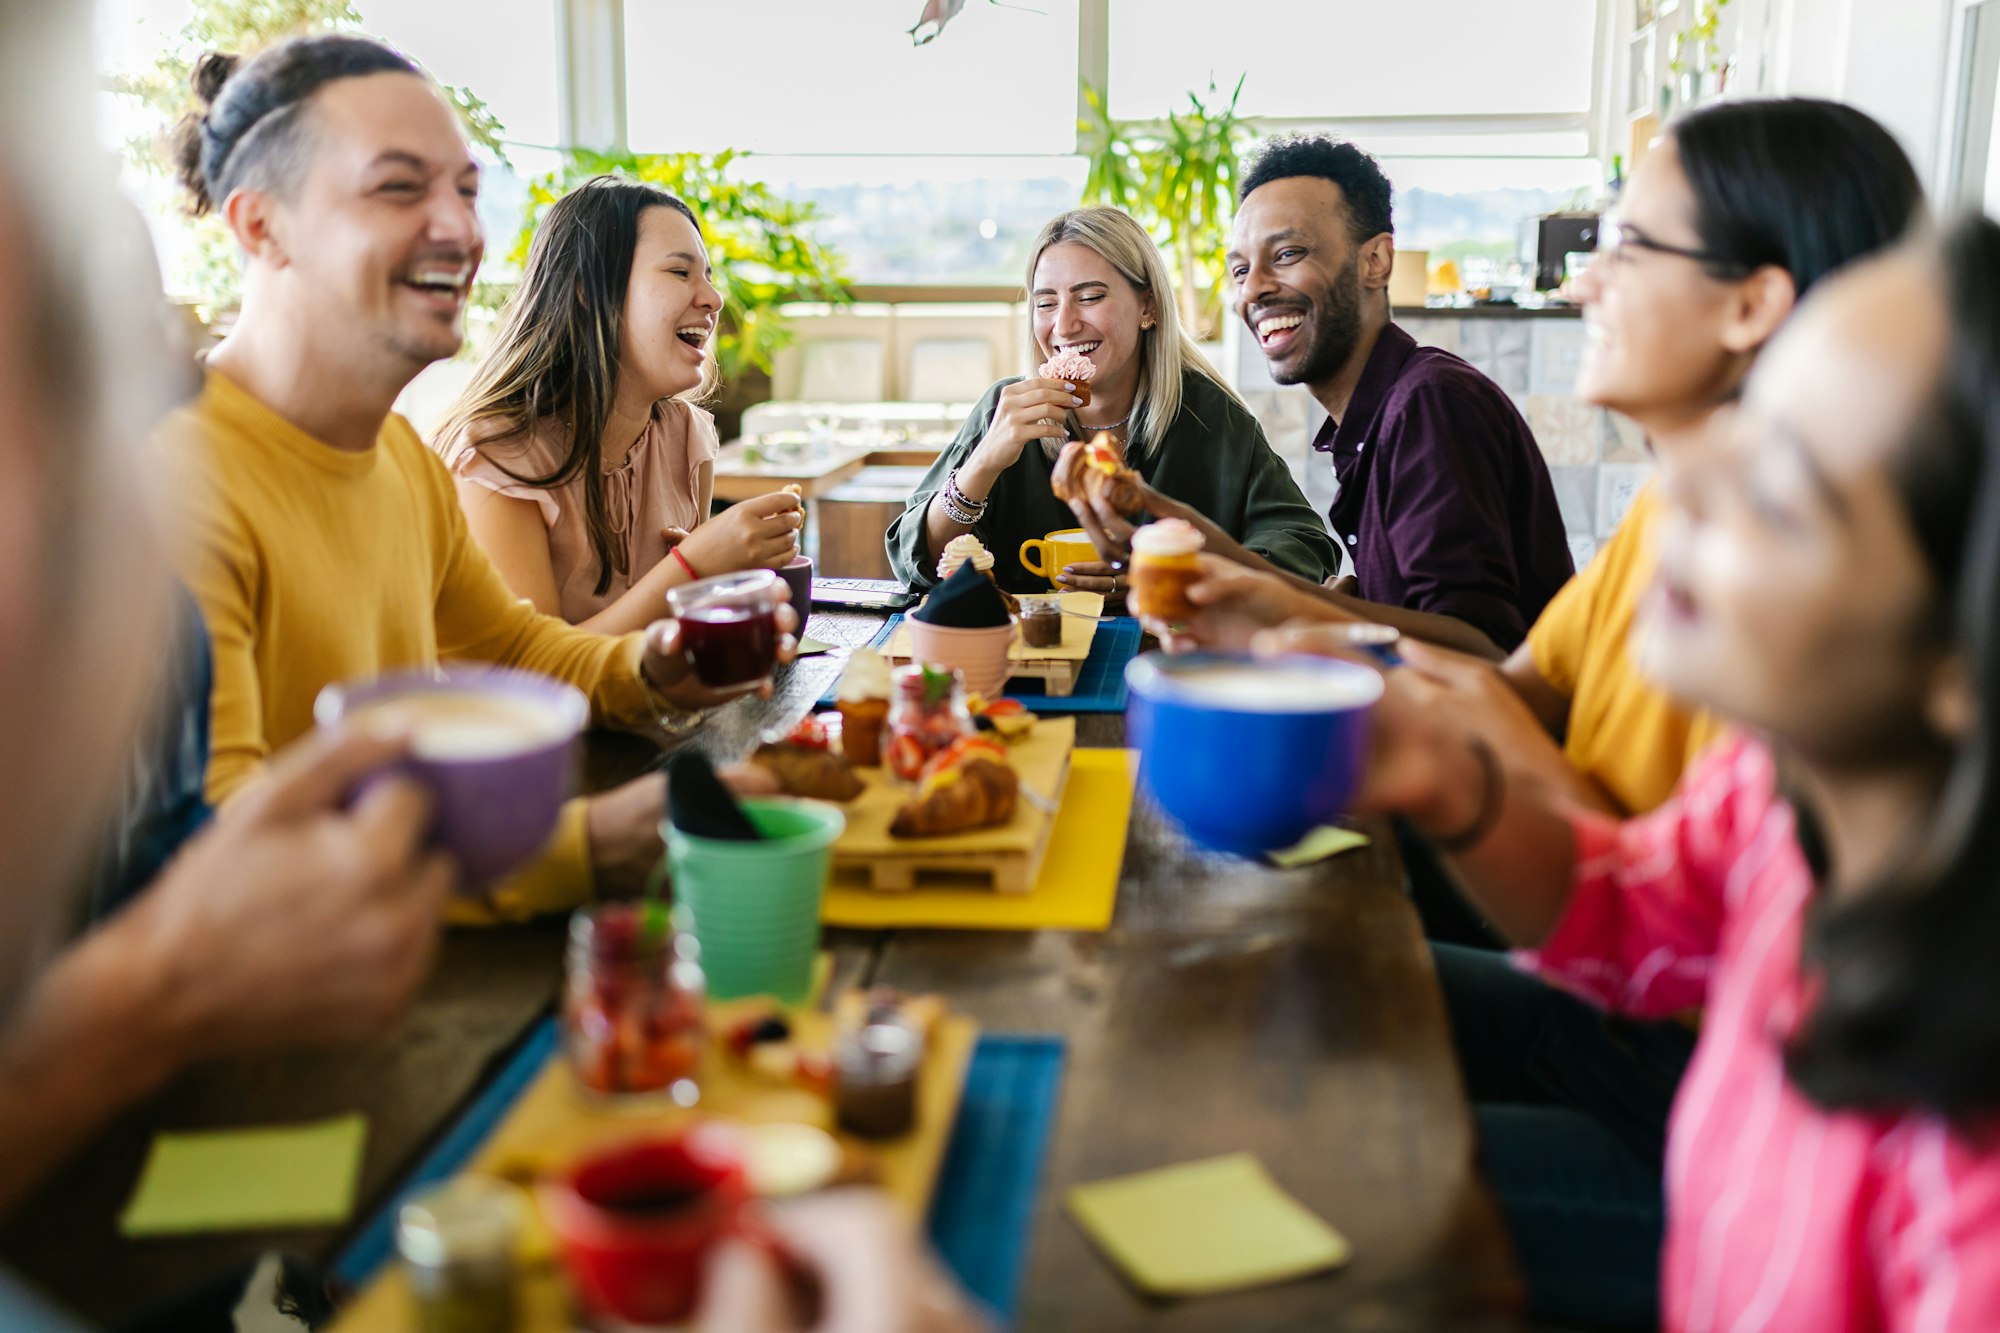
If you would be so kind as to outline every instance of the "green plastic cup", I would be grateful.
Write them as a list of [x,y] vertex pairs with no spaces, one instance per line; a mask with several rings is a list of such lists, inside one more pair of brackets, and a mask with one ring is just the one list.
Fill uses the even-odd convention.
[[746,800],[742,807],[763,838],[755,843],[689,836],[666,822],[661,826],[677,901],[700,948],[709,997],[722,1000],[769,994],[788,1004],[808,999],[820,930],[821,895],[830,873],[832,846],[846,827],[842,812],[830,805],[810,800]]

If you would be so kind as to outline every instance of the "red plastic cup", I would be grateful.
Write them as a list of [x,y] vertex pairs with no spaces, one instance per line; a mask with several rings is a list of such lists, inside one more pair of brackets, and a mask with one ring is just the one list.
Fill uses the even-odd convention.
[[631,1142],[588,1157],[538,1188],[542,1209],[557,1242],[576,1297],[586,1313],[642,1325],[677,1325],[691,1319],[699,1306],[706,1263],[712,1248],[732,1236],[769,1248],[776,1244],[754,1217],[740,1141],[727,1127],[707,1122],[671,1136]]

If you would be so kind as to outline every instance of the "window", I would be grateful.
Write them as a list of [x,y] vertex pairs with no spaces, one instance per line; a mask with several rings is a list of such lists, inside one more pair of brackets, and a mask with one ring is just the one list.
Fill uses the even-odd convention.
[[[393,44],[426,67],[439,81],[465,88],[485,102],[504,127],[503,139],[513,169],[491,162],[484,176],[480,209],[494,262],[503,258],[519,226],[527,200],[525,181],[557,165],[558,73],[555,51],[556,0],[391,0],[355,0],[363,32]],[[218,239],[217,223],[191,228],[181,211],[177,189],[170,180],[128,169],[126,187],[148,215],[169,291],[215,304],[232,300],[233,249]],[[181,31],[196,11],[192,0],[96,0],[96,50],[100,69],[121,73],[144,71],[163,54],[181,48]],[[156,127],[159,118],[126,98],[106,97],[99,135],[116,150]]]
[[1032,0],[1032,8],[971,2],[935,42],[916,48],[907,33],[922,7],[919,0],[736,0],[726,4],[630,0],[625,6],[628,139],[637,152],[740,150],[796,154],[1036,155],[1069,153],[1075,144],[1078,0]]
[[1581,119],[1591,109],[1596,0],[1325,0],[1229,0],[1110,0],[1110,106],[1114,117],[1143,118],[1161,115],[1212,78],[1226,91],[1243,71],[1254,71],[1245,82],[1239,111],[1257,117],[1311,119],[1572,114]]
[[851,280],[859,283],[1020,284],[1032,239],[1049,217],[1078,204],[1084,175],[1082,160],[1071,157],[987,158],[819,158],[756,156],[743,165],[786,197],[816,204],[820,213],[817,235],[844,254]]
[[2000,213],[2000,98],[1996,98],[1996,84],[2000,84],[2000,2],[1987,1],[1967,7],[1961,19],[1961,51],[1954,155],[1949,186],[1951,199],[1964,206],[1982,209],[1990,214]]
[[1518,254],[1522,221],[1549,212],[1594,205],[1601,187],[1596,159],[1554,159],[1490,158],[1468,159],[1398,157],[1386,154],[1379,160],[1394,187],[1394,222],[1398,250],[1426,251],[1432,266],[1448,258],[1456,263],[1467,286],[1481,286],[1500,279]]

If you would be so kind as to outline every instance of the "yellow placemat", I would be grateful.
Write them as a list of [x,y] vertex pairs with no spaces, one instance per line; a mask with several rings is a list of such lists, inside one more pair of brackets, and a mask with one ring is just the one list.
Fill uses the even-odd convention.
[[[1061,644],[1047,647],[1030,647],[1017,639],[1010,648],[1009,659],[1014,662],[1071,660],[1081,662],[1088,657],[1096,629],[1094,618],[1102,616],[1104,599],[1099,593],[1067,592],[1060,594],[1060,603],[1066,614],[1063,618]],[[884,655],[892,659],[905,660],[911,658],[910,633],[906,625],[899,625],[884,648]]]
[[134,1196],[120,1219],[121,1233],[133,1237],[286,1226],[328,1225],[345,1221],[352,1210],[368,1122],[358,1113],[308,1125],[160,1134],[155,1138]]
[[1133,798],[1135,753],[1120,749],[1078,749],[1073,752],[1067,787],[1037,883],[1028,894],[1008,894],[982,888],[920,888],[896,894],[829,885],[823,901],[822,920],[829,925],[869,928],[922,927],[1017,930],[1052,929],[1100,931],[1108,928],[1113,912]]
[[1276,1184],[1253,1154],[1237,1153],[1076,1187],[1067,1194],[1068,1208],[1089,1237],[1136,1286],[1153,1295],[1184,1296],[1224,1291],[1288,1280],[1343,1264],[1351,1254],[1348,1241]]
[[[911,794],[881,766],[855,770],[866,786],[863,792],[841,806],[846,824],[832,851],[836,869],[873,858],[933,859],[941,854],[1026,855],[1040,842],[1049,817],[1030,800],[1017,801],[1013,818],[1007,824],[924,838],[898,838],[889,831],[895,815]],[[1026,737],[1006,747],[1009,761],[1026,787],[1053,801],[1073,751],[1076,721],[1073,717],[1040,718]]]
[[1370,839],[1367,835],[1351,829],[1328,825],[1317,827],[1292,848],[1270,853],[1269,860],[1282,869],[1296,868],[1370,845]]

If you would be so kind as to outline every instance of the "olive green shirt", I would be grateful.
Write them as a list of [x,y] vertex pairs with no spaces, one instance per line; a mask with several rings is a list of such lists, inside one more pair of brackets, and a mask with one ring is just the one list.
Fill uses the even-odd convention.
[[[1181,408],[1156,449],[1126,461],[1157,491],[1197,510],[1243,545],[1285,569],[1318,583],[1337,571],[1337,557],[1329,532],[1265,437],[1260,422],[1221,387],[1198,373],[1184,375]],[[973,531],[994,556],[994,573],[1002,587],[1014,592],[1046,591],[1048,582],[1029,573],[1019,562],[1021,542],[1079,526],[1075,515],[1051,490],[1052,458],[1031,444],[994,484],[984,517]],[[935,584],[937,553],[930,551],[925,517],[932,498],[975,449],[987,429],[1007,380],[994,384],[977,403],[953,443],[939,457],[886,534],[887,554],[897,576],[914,589]]]

